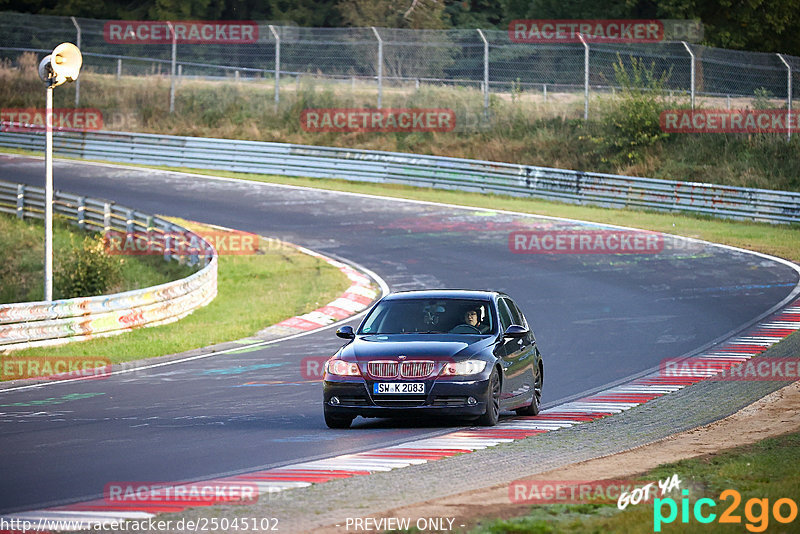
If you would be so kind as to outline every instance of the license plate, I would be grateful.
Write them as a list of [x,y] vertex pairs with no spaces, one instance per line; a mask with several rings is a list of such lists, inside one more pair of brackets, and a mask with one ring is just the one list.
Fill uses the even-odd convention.
[[425,383],[373,383],[373,394],[425,394]]

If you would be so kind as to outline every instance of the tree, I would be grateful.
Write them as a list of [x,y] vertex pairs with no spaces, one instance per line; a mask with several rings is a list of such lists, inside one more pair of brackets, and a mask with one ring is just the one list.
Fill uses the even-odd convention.
[[445,5],[443,0],[339,0],[337,8],[345,25],[356,27],[364,27],[375,26],[395,28],[428,29],[442,29],[448,27],[448,18],[445,12]]

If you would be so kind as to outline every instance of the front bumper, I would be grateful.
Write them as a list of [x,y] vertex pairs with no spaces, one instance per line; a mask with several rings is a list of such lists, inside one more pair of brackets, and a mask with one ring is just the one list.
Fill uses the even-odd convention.
[[[355,380],[324,380],[324,403],[326,412],[338,415],[373,417],[397,417],[422,415],[479,416],[486,412],[487,402],[488,378],[468,380],[425,380],[427,394],[421,395],[373,394],[373,381],[361,379]],[[474,404],[468,403],[469,396],[478,401]],[[338,404],[331,404],[332,397],[338,398]]]

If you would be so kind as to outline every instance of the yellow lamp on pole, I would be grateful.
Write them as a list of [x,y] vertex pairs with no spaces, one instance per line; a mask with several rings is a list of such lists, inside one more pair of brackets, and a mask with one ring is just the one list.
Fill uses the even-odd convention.
[[71,43],[62,43],[55,48],[51,54],[47,56],[40,62],[38,71],[40,78],[46,83],[46,142],[45,159],[46,173],[45,196],[45,260],[44,301],[52,301],[53,271],[52,226],[52,211],[53,191],[52,168],[52,115],[53,101],[52,92],[54,87],[67,83],[75,81],[78,77],[82,63],[82,56],[78,47]]

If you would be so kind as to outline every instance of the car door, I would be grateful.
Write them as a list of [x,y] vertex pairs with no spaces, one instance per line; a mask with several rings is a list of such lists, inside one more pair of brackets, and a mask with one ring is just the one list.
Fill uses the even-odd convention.
[[[502,363],[504,373],[503,380],[504,385],[502,395],[504,405],[513,405],[515,400],[526,396],[530,387],[530,377],[528,352],[529,344],[526,338],[504,338],[499,341],[495,352]],[[512,324],[517,324],[520,319],[518,309],[514,314],[509,299],[504,297],[497,300],[500,329],[501,335]]]
[[529,392],[534,386],[536,376],[539,371],[538,363],[539,357],[535,336],[523,313],[512,299],[508,298],[506,302],[509,307],[513,321],[520,321],[515,323],[526,328],[528,332],[523,341],[523,353],[519,360],[524,363],[525,370],[524,374],[526,378],[523,380],[522,387]]

